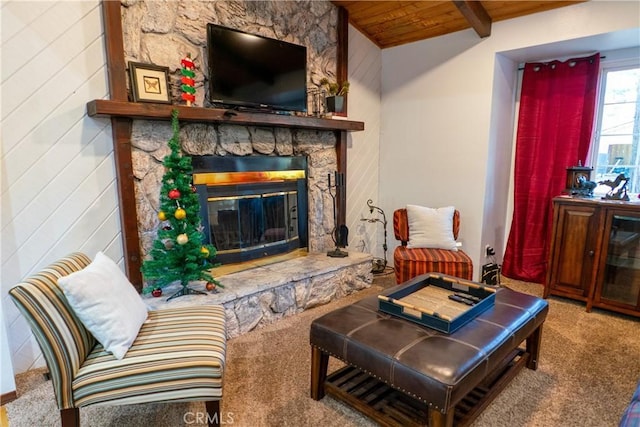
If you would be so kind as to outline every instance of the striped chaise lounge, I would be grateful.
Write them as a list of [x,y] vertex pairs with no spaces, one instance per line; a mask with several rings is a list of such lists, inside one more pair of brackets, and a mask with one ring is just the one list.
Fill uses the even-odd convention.
[[[28,322],[39,344],[48,366],[63,426],[80,426],[79,408],[91,405],[115,405],[160,402],[206,401],[208,425],[219,425],[226,342],[224,307],[213,305],[150,311],[133,344],[123,359],[119,360],[105,350],[87,330],[74,313],[57,282],[59,278],[85,268],[92,261],[83,253],[74,253],[52,264],[13,287],[9,292],[11,297]],[[181,424],[182,418],[175,423]]]
[[[409,225],[406,208],[394,210],[393,221],[394,234],[396,239],[401,241],[401,245],[394,250],[394,264],[396,283],[403,283],[419,275],[431,272],[442,273],[472,281],[473,267],[471,258],[463,251],[459,249],[455,251],[443,249],[419,248],[408,248],[407,243],[409,239]],[[453,238],[457,239],[460,226],[460,212],[455,209],[453,217]]]

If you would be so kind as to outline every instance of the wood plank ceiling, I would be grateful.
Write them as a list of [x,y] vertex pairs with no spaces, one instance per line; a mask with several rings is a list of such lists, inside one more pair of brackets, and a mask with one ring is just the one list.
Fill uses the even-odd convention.
[[382,49],[442,35],[471,28],[475,30],[479,37],[489,37],[491,32],[491,23],[583,2],[581,1],[557,1],[553,0],[533,1],[505,1],[491,0],[487,1],[457,0],[438,1],[434,0],[423,0],[421,1],[332,1],[335,5],[345,7],[349,16],[349,22]]

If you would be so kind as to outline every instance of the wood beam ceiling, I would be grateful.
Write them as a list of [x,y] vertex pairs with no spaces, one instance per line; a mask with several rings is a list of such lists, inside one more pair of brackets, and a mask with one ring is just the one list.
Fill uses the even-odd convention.
[[463,0],[453,0],[454,4],[478,35],[478,36],[482,38],[490,36],[492,20],[486,10],[479,1]]

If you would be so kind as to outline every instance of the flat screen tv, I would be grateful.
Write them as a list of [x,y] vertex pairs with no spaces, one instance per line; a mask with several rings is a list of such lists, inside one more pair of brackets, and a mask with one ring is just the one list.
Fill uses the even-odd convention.
[[270,38],[259,36],[209,23],[207,29],[207,40],[209,71],[209,99],[214,104],[221,104],[227,107],[244,107],[283,111],[307,111],[306,90],[306,64],[307,56],[306,47]]

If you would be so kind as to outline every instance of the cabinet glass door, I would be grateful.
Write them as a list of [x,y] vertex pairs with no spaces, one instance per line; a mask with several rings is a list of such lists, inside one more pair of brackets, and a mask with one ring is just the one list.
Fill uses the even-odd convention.
[[640,292],[640,217],[628,216],[621,214],[613,214],[609,238],[601,293],[599,298],[636,307],[638,303]]

